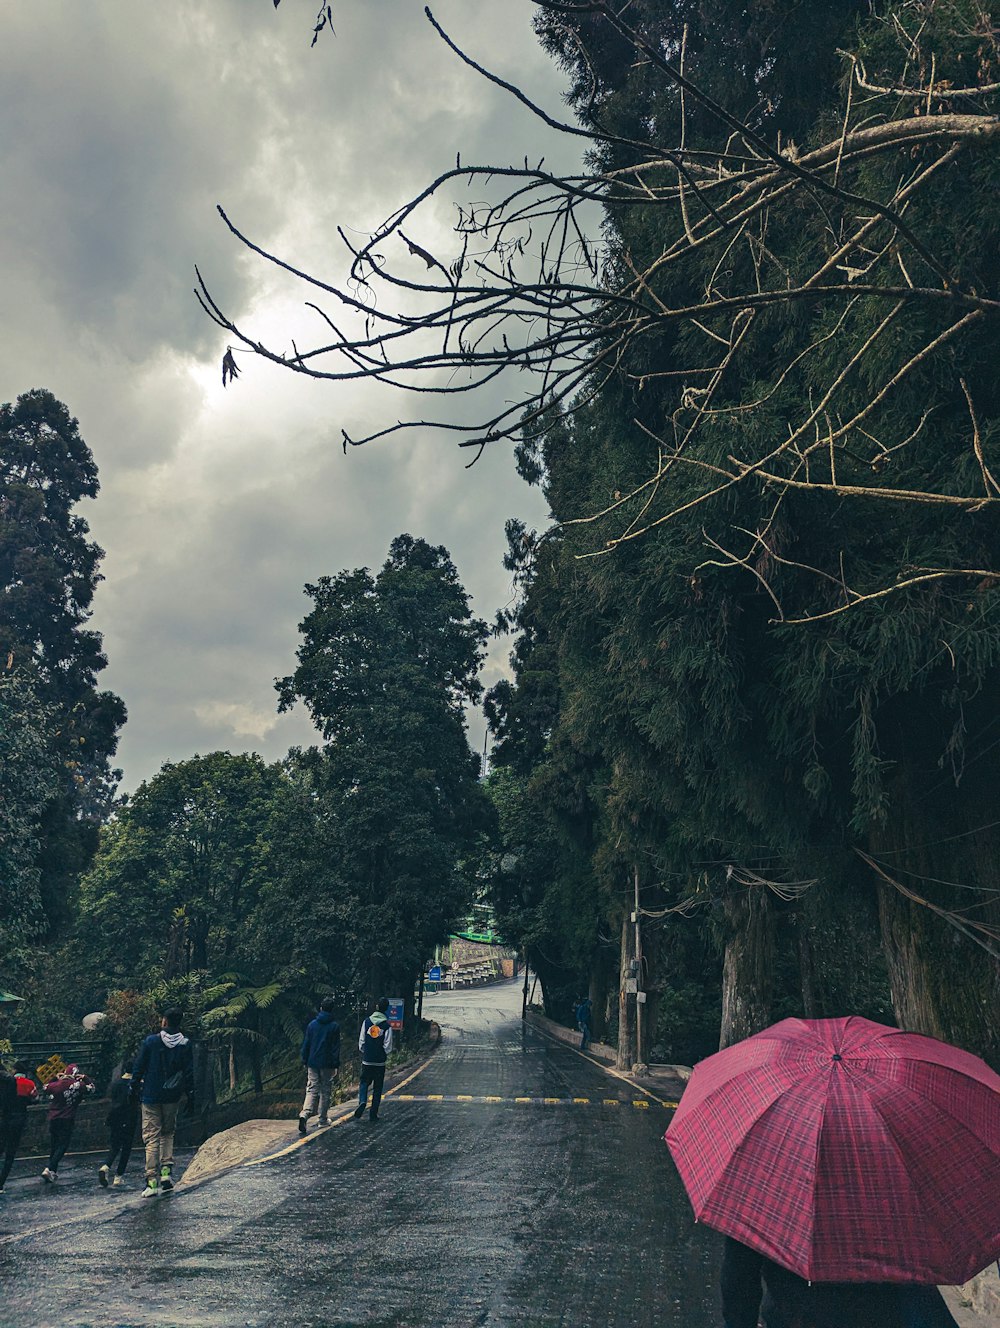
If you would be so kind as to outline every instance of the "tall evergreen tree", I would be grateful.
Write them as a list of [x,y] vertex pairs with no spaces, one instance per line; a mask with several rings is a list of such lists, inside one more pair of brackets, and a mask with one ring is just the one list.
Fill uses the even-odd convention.
[[352,901],[353,932],[363,992],[376,997],[391,984],[408,998],[420,967],[471,901],[478,841],[488,824],[488,805],[478,782],[478,759],[467,742],[463,706],[480,698],[479,672],[487,626],[474,617],[447,550],[403,534],[393,541],[385,564],[376,576],[361,567],[306,587],[315,606],[303,623],[298,670],[278,683],[282,709],[304,700],[325,741],[312,777],[325,808],[325,846]]
[[82,499],[96,497],[99,487],[95,462],[67,408],[49,392],[37,388],[0,407],[0,661],[23,677],[55,719],[49,730],[59,777],[39,815],[39,870],[43,912],[50,930],[66,922],[70,889],[96,849],[97,827],[110,802],[116,778],[109,765],[126,712],[120,698],[98,688],[97,679],[106,664],[100,634],[87,627],[103,551],[89,538],[87,521],[74,510]]

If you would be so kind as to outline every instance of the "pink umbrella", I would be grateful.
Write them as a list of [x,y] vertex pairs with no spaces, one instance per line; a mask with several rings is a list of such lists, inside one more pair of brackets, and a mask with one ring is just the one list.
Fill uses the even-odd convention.
[[858,1017],[812,1021],[788,1019],[698,1064],[665,1137],[692,1203],[696,1219],[740,1241],[802,1277],[815,1281],[963,1283],[1000,1255],[1000,1077],[976,1056],[932,1038],[889,1028]]

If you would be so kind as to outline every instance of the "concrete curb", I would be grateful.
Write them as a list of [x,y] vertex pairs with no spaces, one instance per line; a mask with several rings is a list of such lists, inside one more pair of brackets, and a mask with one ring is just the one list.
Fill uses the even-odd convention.
[[[529,1008],[526,1014],[526,1023],[579,1051],[579,1033],[564,1026]],[[691,1077],[693,1067],[671,1064],[657,1064],[647,1066],[649,1073],[642,1076],[626,1076],[635,1083],[647,1082],[662,1077],[672,1077],[685,1082]],[[614,1065],[617,1058],[617,1051],[608,1044],[591,1041],[585,1054],[596,1060]]]

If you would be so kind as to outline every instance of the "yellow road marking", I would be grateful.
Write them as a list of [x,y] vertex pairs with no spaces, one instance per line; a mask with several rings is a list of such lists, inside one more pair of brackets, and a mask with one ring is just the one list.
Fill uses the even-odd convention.
[[534,1100],[529,1097],[515,1097],[515,1103],[530,1103]]
[[428,1095],[427,1100],[430,1101],[444,1101],[444,1095]]
[[605,1098],[603,1101],[603,1105],[608,1106],[612,1106],[616,1107],[621,1104],[618,1099],[609,1099]]
[[469,1102],[473,1100],[472,1095],[456,1095],[456,1101],[465,1102]]
[[563,1100],[558,1098],[552,1097],[545,1097],[542,1102],[546,1105],[551,1105],[558,1104]]
[[645,1100],[633,1100],[632,1104],[635,1108],[642,1109],[648,1109],[649,1106],[649,1102]]
[[574,1104],[589,1104],[590,1099],[585,1097],[574,1097],[573,1100]]

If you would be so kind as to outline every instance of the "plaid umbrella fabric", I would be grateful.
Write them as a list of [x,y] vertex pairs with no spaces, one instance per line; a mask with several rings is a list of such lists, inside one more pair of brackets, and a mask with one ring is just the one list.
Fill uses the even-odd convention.
[[1000,1077],[975,1056],[935,1039],[852,1018],[811,1021],[788,1019],[698,1064],[665,1137],[699,1221],[733,1237],[804,1278],[817,1281],[963,1283],[1000,1255]]

